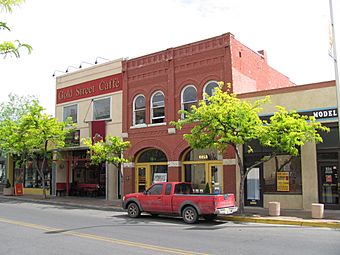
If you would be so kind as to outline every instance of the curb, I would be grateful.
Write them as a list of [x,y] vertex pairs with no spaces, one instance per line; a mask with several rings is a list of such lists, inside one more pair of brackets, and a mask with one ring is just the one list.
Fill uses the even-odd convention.
[[340,222],[338,221],[320,222],[305,220],[292,220],[278,219],[258,218],[253,217],[233,216],[221,216],[220,218],[224,220],[230,221],[243,222],[260,223],[269,224],[290,225],[309,227],[320,227],[335,228],[339,228],[340,230]]

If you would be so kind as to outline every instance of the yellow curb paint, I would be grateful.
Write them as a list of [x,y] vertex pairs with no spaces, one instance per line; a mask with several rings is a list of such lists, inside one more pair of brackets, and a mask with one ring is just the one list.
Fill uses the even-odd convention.
[[202,253],[172,248],[153,245],[148,245],[150,244],[129,241],[125,240],[115,239],[107,237],[77,232],[71,231],[64,231],[64,233],[62,229],[53,228],[46,226],[35,224],[19,221],[12,220],[3,218],[0,218],[0,222],[15,225],[46,231],[51,232],[61,232],[65,235],[73,236],[95,240],[122,245],[135,247],[142,248],[149,250],[151,250],[169,253],[175,254],[188,255],[190,254],[195,255],[207,255],[207,253]]
[[225,216],[221,219],[232,221],[246,222],[255,223],[274,224],[287,225],[303,226],[314,227],[319,227],[336,228],[340,228],[340,222],[313,222],[309,221],[293,220],[271,219],[257,218],[251,217],[231,216]]

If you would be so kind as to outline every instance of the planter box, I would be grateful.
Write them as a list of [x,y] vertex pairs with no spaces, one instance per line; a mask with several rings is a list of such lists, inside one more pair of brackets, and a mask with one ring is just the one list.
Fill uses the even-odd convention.
[[9,196],[13,195],[13,188],[12,187],[10,188],[3,188],[3,195],[8,196]]

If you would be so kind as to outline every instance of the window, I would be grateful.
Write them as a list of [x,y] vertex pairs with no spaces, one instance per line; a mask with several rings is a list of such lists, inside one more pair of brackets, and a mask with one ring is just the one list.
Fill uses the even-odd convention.
[[269,192],[290,193],[296,193],[301,194],[302,192],[301,161],[300,157],[294,157],[287,165],[286,163],[290,159],[291,155],[279,155],[274,158],[268,161],[263,164],[264,191],[265,193]]
[[[291,193],[296,194],[302,194],[301,156],[293,157],[292,160],[290,155],[277,155],[277,156],[263,163],[260,167],[260,175],[264,175],[263,176],[261,184],[261,188],[264,193],[270,193],[287,194]],[[264,157],[272,154],[272,148],[262,146],[259,141],[255,140],[246,145],[249,145],[244,147],[244,151],[245,167],[248,167],[259,161]],[[247,150],[248,146],[252,146],[253,152],[248,154]]]
[[77,123],[78,122],[77,120],[78,118],[77,113],[78,107],[75,103],[75,105],[65,106],[63,109],[63,121],[66,121],[67,118],[71,117],[73,122],[73,123]]
[[[181,109],[186,111],[191,112],[191,106],[196,105],[197,101],[197,92],[195,87],[191,85],[190,85],[186,87],[185,87],[182,92],[182,102]],[[182,118],[185,118],[184,114],[183,116],[182,114]]]
[[163,184],[156,184],[150,188],[147,193],[150,195],[158,195],[162,194],[162,190]]
[[215,81],[210,81],[205,85],[204,89],[204,93],[203,97],[206,102],[207,102],[206,95],[206,93],[209,97],[210,96],[214,95],[215,91],[215,88],[218,87],[218,83]]
[[157,149],[150,149],[141,153],[138,159],[138,163],[151,162],[167,162],[167,158],[165,154],[161,151]]
[[171,193],[172,184],[166,184],[166,188],[165,195],[170,195]]
[[133,112],[134,110],[133,117],[133,125],[136,125],[145,124],[145,117],[146,113],[145,102],[145,98],[143,95],[139,95],[135,97],[133,107]]
[[151,123],[163,123],[165,118],[164,96],[162,92],[157,92],[152,96],[151,103]]
[[111,110],[110,112],[111,106],[111,98],[104,98],[102,99],[94,100],[93,103],[93,119],[95,120],[110,119],[111,117]]

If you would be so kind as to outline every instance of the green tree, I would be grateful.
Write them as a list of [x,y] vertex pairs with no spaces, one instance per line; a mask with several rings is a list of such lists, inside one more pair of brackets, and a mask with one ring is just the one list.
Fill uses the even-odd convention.
[[[217,149],[221,154],[225,153],[228,146],[231,146],[235,152],[238,166],[240,171],[239,202],[239,207],[240,213],[244,213],[244,185],[247,175],[252,168],[265,162],[276,156],[279,153],[287,153],[294,156],[298,155],[300,147],[309,141],[322,142],[322,139],[317,130],[329,130],[319,123],[312,117],[301,116],[294,111],[290,112],[286,111],[283,107],[278,107],[278,111],[271,117],[269,122],[262,121],[259,117],[262,105],[269,102],[269,98],[258,100],[252,103],[245,100],[241,100],[234,94],[222,90],[223,84],[220,83],[220,87],[216,88],[214,96],[208,97],[207,102],[203,100],[199,102],[198,107],[193,106],[190,111],[181,110],[179,114],[184,114],[185,118],[172,123],[179,129],[188,124],[195,124],[190,134],[185,134],[184,137],[192,148],[210,148]],[[273,148],[272,152],[247,169],[245,169],[241,155],[241,148],[253,140],[257,140],[264,146]],[[248,150],[251,152],[252,148],[248,146]]]
[[[25,48],[28,52],[30,54],[32,50],[32,48],[29,44],[23,43],[22,43],[18,40],[13,41],[15,42],[9,41],[3,41],[0,45],[0,55],[4,55],[4,57],[8,56],[9,55],[13,55],[18,58],[20,57],[20,49]],[[0,12],[3,11],[8,12],[12,12],[12,7],[17,6],[23,3],[25,1],[23,0],[0,0]],[[8,27],[6,22],[0,21],[0,30],[5,30],[10,31],[10,27],[9,26]]]
[[16,157],[24,169],[28,160],[33,160],[38,173],[41,178],[44,197],[46,197],[45,177],[44,172],[46,172],[48,161],[51,156],[51,149],[63,147],[65,144],[65,137],[69,132],[73,131],[71,123],[71,119],[65,122],[58,122],[58,120],[45,113],[43,108],[37,101],[33,100],[33,101],[26,103],[24,107],[28,110],[16,119],[3,119],[0,123],[0,150],[1,150]]
[[82,140],[83,143],[88,146],[90,155],[91,163],[97,165],[106,162],[112,164],[116,167],[119,173],[122,178],[123,175],[121,171],[121,164],[129,162],[129,160],[124,157],[124,152],[129,148],[130,144],[128,141],[124,142],[118,137],[112,136],[110,135],[106,137],[105,141],[101,140],[94,143],[92,143],[92,139],[88,138]]
[[105,141],[101,140],[94,143],[93,144],[91,138],[82,139],[83,143],[89,147],[89,151],[91,160],[93,164],[97,165],[101,163],[107,162],[114,165],[118,169],[120,169],[122,163],[126,163],[129,161],[123,157],[123,153],[129,148],[130,144],[127,140],[127,142],[122,141],[120,138],[110,135],[106,137]]

